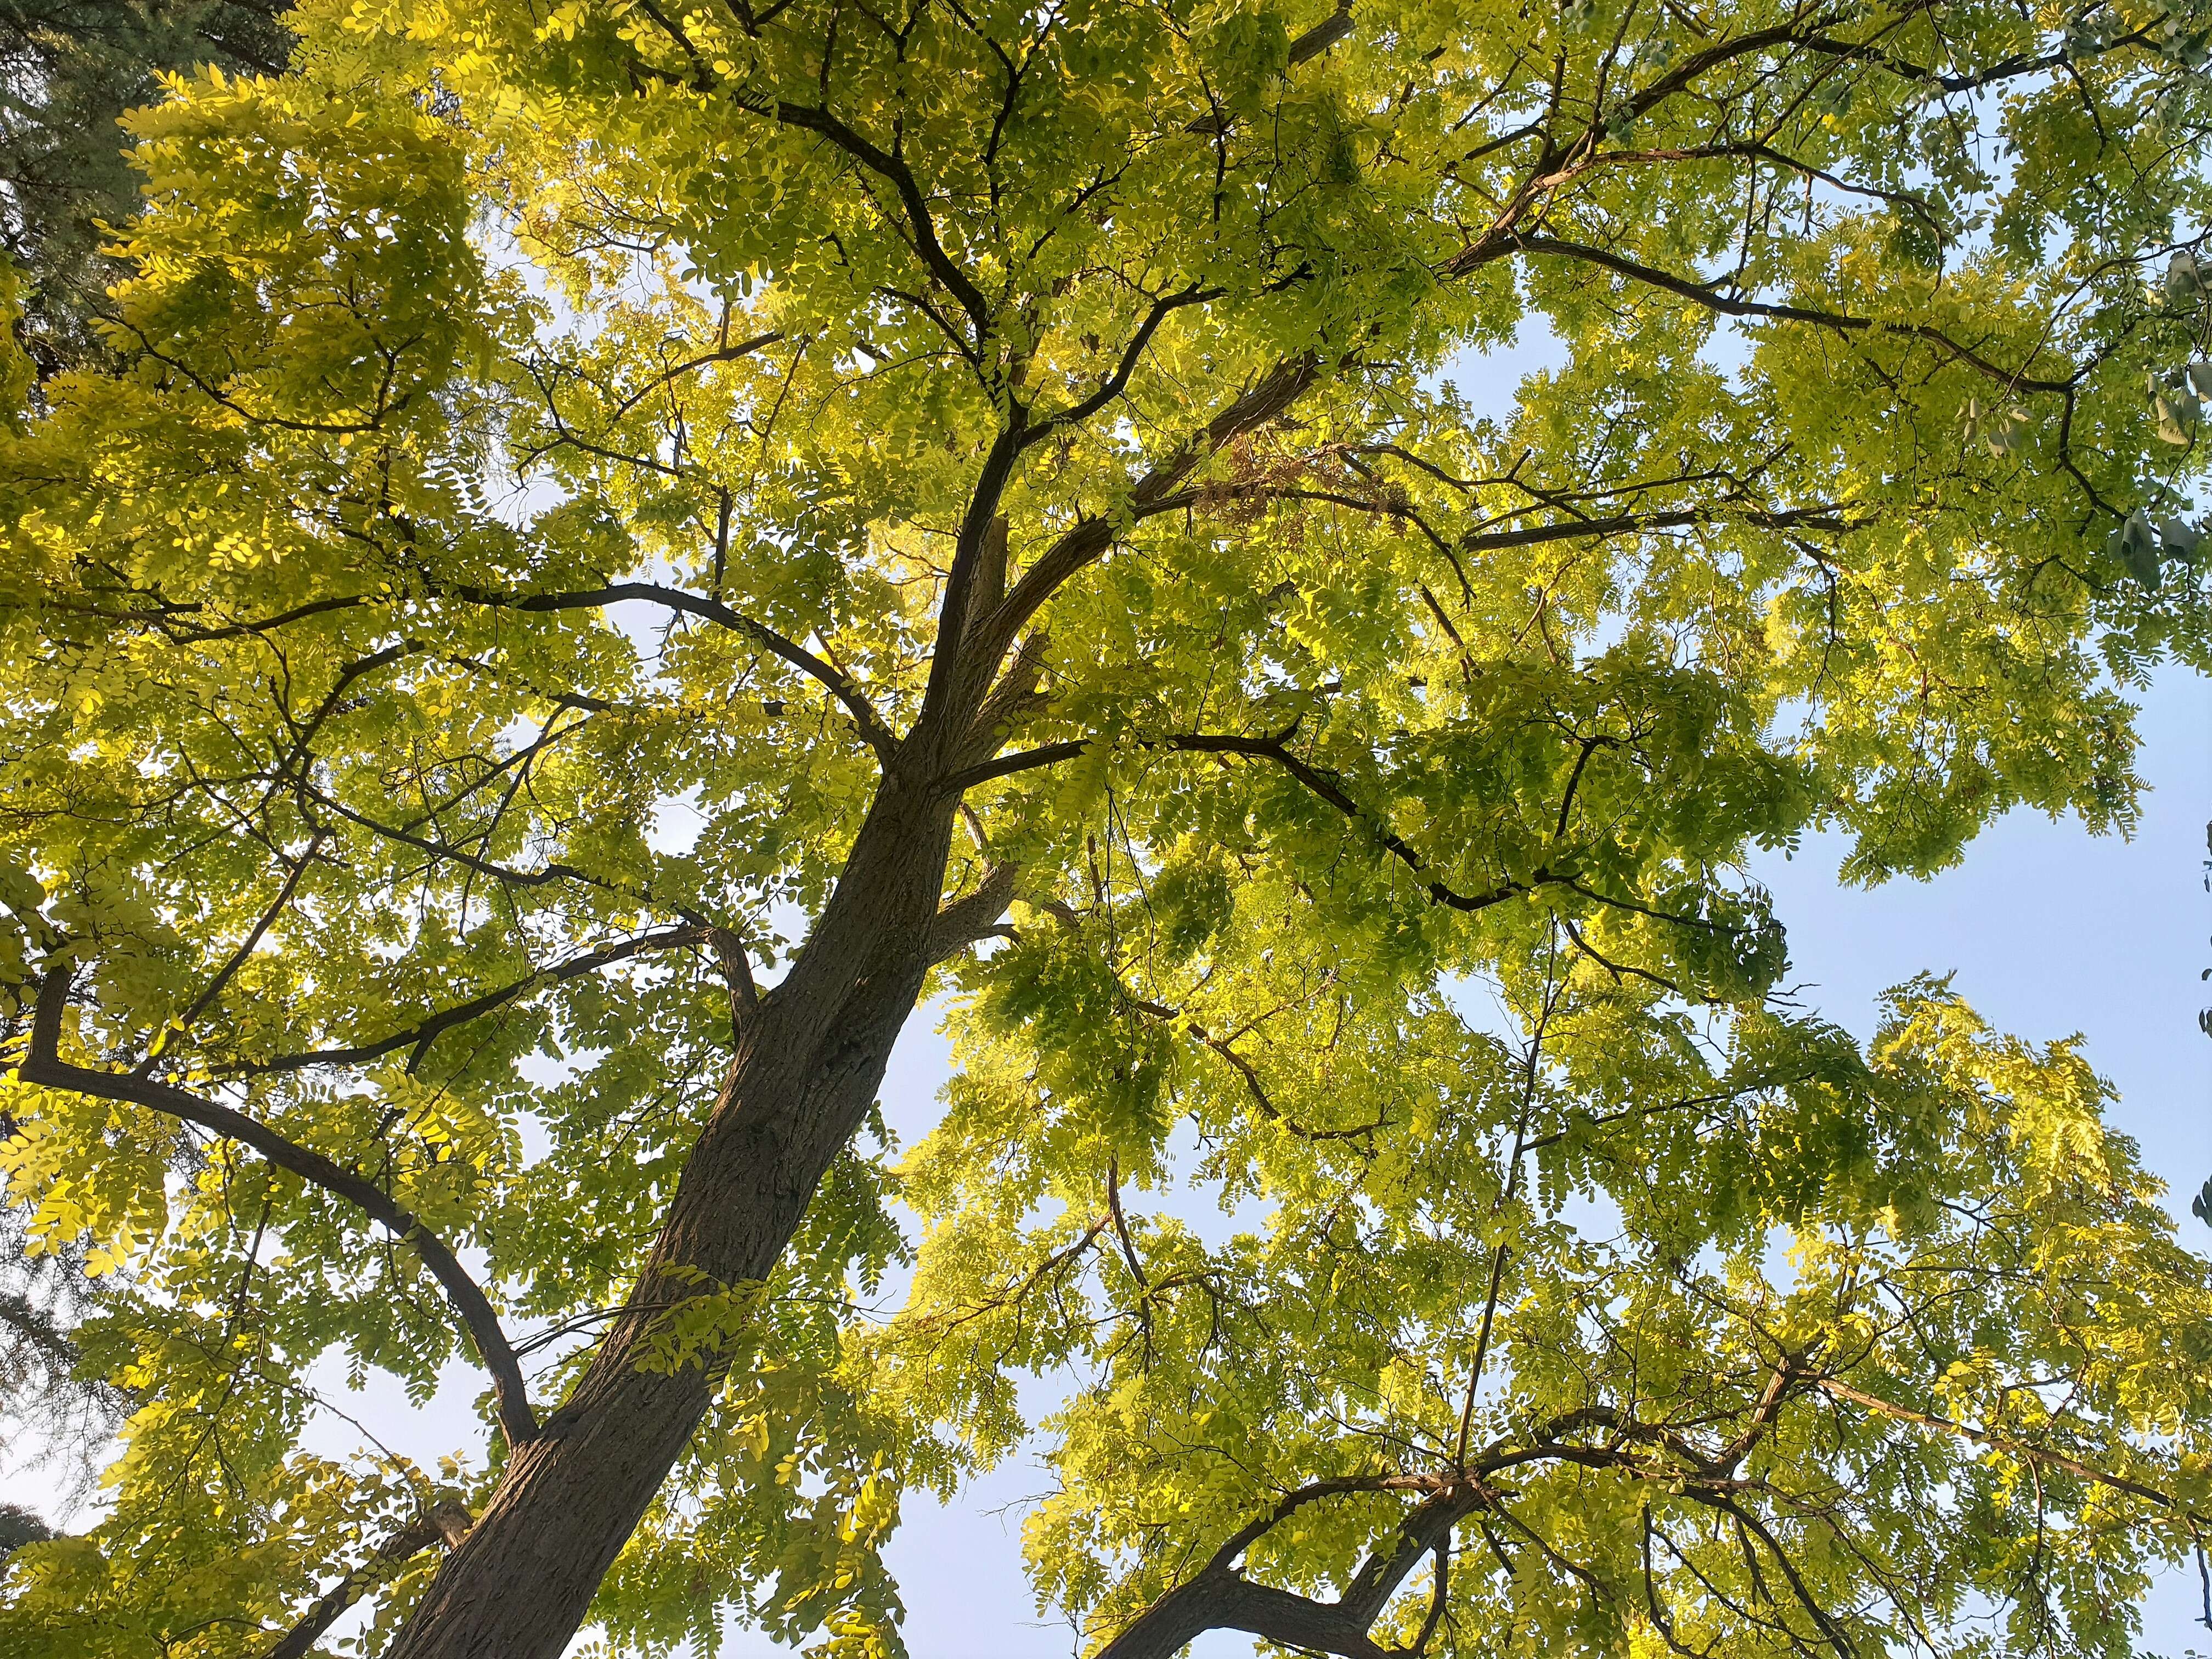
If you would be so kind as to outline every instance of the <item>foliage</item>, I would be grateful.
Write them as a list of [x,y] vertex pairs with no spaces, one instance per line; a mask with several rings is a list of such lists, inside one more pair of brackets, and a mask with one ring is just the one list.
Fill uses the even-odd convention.
[[[1494,1652],[1522,1644],[1726,1652],[2130,1651],[2125,1608],[2140,1602],[2155,1534],[2203,1504],[2206,1266],[2178,1247],[2127,1143],[2100,1125],[2102,1088],[2075,1053],[1992,1038],[1940,983],[1905,988],[1870,1054],[1817,1020],[1746,1008],[1717,1025],[1664,1016],[1569,963],[1565,940],[1507,1000],[1524,1016],[1517,1031],[1474,1028],[1449,1004],[1429,1003],[1411,1031],[1363,1018],[1357,971],[1335,961],[1212,961],[1205,1003],[1268,1007],[1243,1064],[1192,1064],[1180,1095],[1205,1154],[1194,1174],[1263,1223],[1209,1240],[1170,1204],[1147,1216],[1101,1137],[1065,1133],[1018,1027],[970,1047],[951,1117],[917,1159],[914,1190],[935,1221],[916,1293],[880,1343],[898,1357],[915,1413],[950,1420],[988,1457],[1021,1432],[1009,1367],[1076,1376],[1082,1383],[1048,1423],[1059,1486],[1030,1517],[1026,1544],[1038,1584],[1112,1655],[1170,1651],[1207,1621],[1180,1618],[1194,1588],[1239,1613],[1217,1621],[1328,1652]],[[1283,1023],[1329,1027],[1327,1044],[1270,1042]],[[1249,1581],[1296,1594],[1250,1609],[1237,1594]],[[1007,1216],[1006,1187],[1035,1196],[1026,1216]]]
[[[2142,1576],[2205,1527],[2210,1286],[2171,1236],[2081,1056],[1988,1035],[1941,985],[1908,988],[1870,1049],[1783,1000],[1788,941],[1745,860],[1838,826],[1863,881],[1937,871],[2008,808],[2134,822],[2130,690],[2161,654],[2205,665],[2207,582],[2198,554],[2207,17],[2139,6],[1364,3],[1324,15],[1228,0],[1127,7],[313,0],[290,76],[198,76],[131,120],[145,186],[104,364],[50,379],[33,413],[18,347],[0,465],[0,963],[9,1188],[36,1240],[102,1274],[86,1363],[136,1404],[100,1524],[11,1558],[0,1644],[58,1654],[270,1655],[368,1597],[373,1650],[465,1651],[454,1619],[542,1618],[496,1651],[557,1653],[585,1610],[611,1650],[710,1650],[731,1613],[840,1655],[896,1653],[897,1597],[878,1554],[908,1490],[949,1486],[1023,1437],[1018,1373],[1074,1366],[1084,1384],[1045,1429],[1061,1482],[1028,1535],[1039,1589],[1119,1659],[1223,1625],[1346,1655],[1578,1642],[1635,1652],[2127,1650]],[[308,1455],[319,1359],[430,1396],[449,1365],[483,1365],[484,1434],[433,1474],[394,1455]],[[963,1060],[943,1127],[901,1164],[867,1108],[901,1020],[943,991]],[[674,1425],[635,1526],[541,1496],[612,1487],[597,1436],[656,1412]],[[1485,352],[1546,329],[1561,367],[1476,395]],[[500,1540],[562,1529],[589,1565],[532,1578]],[[924,1219],[905,1311],[864,1317],[904,1254],[894,1199]],[[1164,1196],[1188,1185],[1234,1212],[1218,1237]]]

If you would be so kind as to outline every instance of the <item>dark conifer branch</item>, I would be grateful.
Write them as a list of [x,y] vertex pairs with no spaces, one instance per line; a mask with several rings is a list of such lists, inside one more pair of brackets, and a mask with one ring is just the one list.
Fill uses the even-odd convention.
[[449,1549],[458,1547],[473,1520],[458,1504],[442,1502],[434,1504],[413,1522],[392,1534],[365,1563],[345,1576],[318,1601],[269,1650],[264,1659],[308,1659],[319,1638],[351,1607],[398,1568],[425,1550],[440,1544]]

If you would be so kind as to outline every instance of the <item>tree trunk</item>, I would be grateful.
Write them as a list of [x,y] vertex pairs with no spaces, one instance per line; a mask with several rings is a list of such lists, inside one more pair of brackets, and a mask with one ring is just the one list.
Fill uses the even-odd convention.
[[[730,1286],[766,1279],[794,1233],[824,1171],[875,1101],[893,1045],[921,991],[950,844],[953,801],[939,791],[907,787],[894,778],[878,792],[835,892],[799,960],[743,1028],[725,1089],[686,1161],[673,1203],[632,1298],[642,1310],[699,1293],[698,1273]],[[711,1357],[672,1374],[640,1370],[637,1362],[657,1315],[638,1310],[617,1322],[574,1391],[535,1439],[512,1449],[506,1472],[482,1516],[439,1571],[392,1648],[392,1659],[556,1659],[583,1621],[599,1583],[665,1481],[710,1404],[722,1376]]]

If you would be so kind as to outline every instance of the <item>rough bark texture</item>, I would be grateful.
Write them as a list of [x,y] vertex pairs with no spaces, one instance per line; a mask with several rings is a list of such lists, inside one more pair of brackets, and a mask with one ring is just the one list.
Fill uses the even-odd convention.
[[[728,1285],[763,1279],[775,1267],[831,1160],[855,1131],[875,1098],[899,1030],[915,1004],[926,970],[954,815],[948,796],[887,782],[858,837],[842,880],[801,957],[745,1027],[723,1094],[688,1158],[675,1200],[632,1299],[643,1309],[699,1293],[696,1272]],[[594,1592],[695,1432],[720,1381],[718,1370],[694,1364],[670,1375],[638,1367],[655,1315],[637,1311],[614,1326],[584,1376],[539,1435],[512,1453],[505,1475],[477,1523],[441,1568],[392,1650],[392,1659],[556,1659],[583,1621]]]
[[1346,1610],[1340,1604],[1322,1603],[1229,1573],[1209,1573],[1187,1583],[1162,1599],[1098,1655],[1098,1659],[1173,1659],[1201,1634],[1218,1628],[1239,1631],[1293,1647],[1355,1659],[1382,1659],[1388,1652],[1367,1635],[1374,1613]]
[[1449,1547],[1454,1528],[1486,1501],[1480,1486],[1449,1486],[1416,1506],[1390,1544],[1372,1553],[1336,1601],[1325,1602],[1249,1580],[1233,1565],[1246,1547],[1293,1512],[1297,1497],[1233,1539],[1198,1573],[1152,1604],[1094,1656],[1096,1659],[1175,1659],[1190,1642],[1210,1630],[1231,1628],[1284,1645],[1352,1659],[1379,1659],[1403,1650],[1386,1648],[1373,1641],[1369,1631],[1419,1560]]

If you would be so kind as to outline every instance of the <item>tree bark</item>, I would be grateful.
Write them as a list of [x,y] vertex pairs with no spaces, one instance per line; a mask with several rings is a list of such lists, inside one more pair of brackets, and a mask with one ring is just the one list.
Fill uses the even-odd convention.
[[1231,1572],[1208,1572],[1182,1585],[1147,1609],[1141,1617],[1101,1650],[1097,1659],[1174,1659],[1196,1638],[1215,1629],[1236,1630],[1282,1644],[1348,1659],[1386,1659],[1391,1651],[1379,1645],[1367,1634],[1376,1613],[1320,1601],[1253,1582]]
[[1447,1547],[1459,1522],[1489,1501],[1480,1484],[1455,1485],[1436,1492],[1413,1509],[1391,1542],[1372,1552],[1337,1601],[1327,1602],[1253,1582],[1237,1571],[1233,1563],[1250,1544],[1286,1518],[1299,1498],[1342,1485],[1326,1481],[1305,1490],[1226,1543],[1204,1569],[1150,1605],[1096,1653],[1095,1659],[1175,1659],[1190,1642],[1212,1629],[1235,1629],[1286,1646],[1352,1659],[1383,1659],[1395,1651],[1376,1644],[1369,1631],[1420,1559]]
[[824,1171],[872,1105],[899,1031],[915,1004],[927,967],[953,822],[953,796],[893,777],[884,784],[858,836],[841,880],[798,962],[744,1025],[724,1091],[687,1158],[672,1206],[632,1297],[634,1310],[613,1325],[588,1369],[538,1435],[512,1450],[503,1477],[468,1536],[446,1560],[391,1649],[392,1659],[556,1659],[584,1620],[598,1586],[666,1479],[712,1402],[724,1369],[710,1357],[669,1374],[639,1368],[660,1307],[701,1292],[700,1273],[727,1287],[765,1279],[796,1231]]

